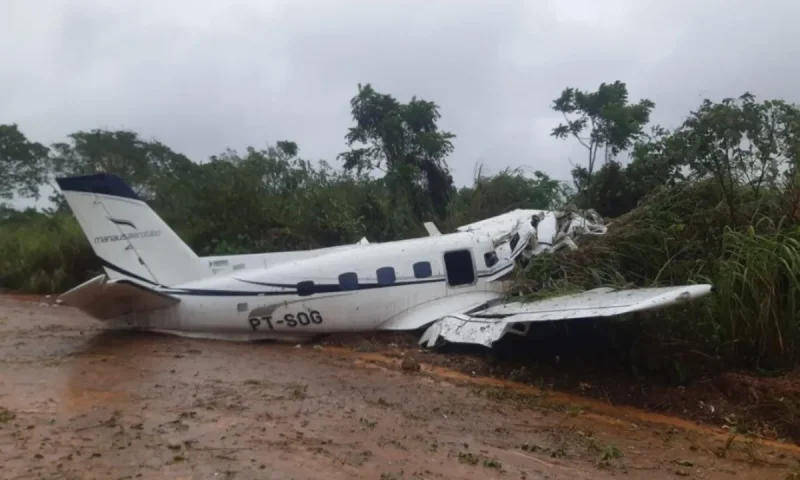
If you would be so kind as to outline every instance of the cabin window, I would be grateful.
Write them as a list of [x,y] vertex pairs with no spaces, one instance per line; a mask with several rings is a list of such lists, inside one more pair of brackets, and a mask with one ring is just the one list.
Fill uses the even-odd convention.
[[431,266],[429,262],[418,262],[413,265],[413,270],[416,278],[426,278],[432,276],[432,270]]
[[510,242],[510,247],[512,252],[515,250],[517,245],[520,240],[520,236],[519,233],[515,233],[512,238]]
[[353,272],[347,272],[339,275],[339,285],[341,290],[346,291],[353,290],[357,290],[359,285],[358,281],[358,277],[357,273]]
[[471,254],[469,250],[458,250],[456,251],[448,252],[444,254],[444,259],[448,282],[449,286],[454,287],[464,285],[469,285],[475,283],[475,272]]
[[484,257],[486,267],[490,268],[497,264],[499,260],[495,251],[485,252]]
[[395,271],[393,267],[382,267],[376,270],[377,280],[379,285],[389,285],[393,284],[396,280],[396,276]]
[[313,281],[302,281],[297,283],[296,287],[298,296],[309,296],[313,294],[315,285]]

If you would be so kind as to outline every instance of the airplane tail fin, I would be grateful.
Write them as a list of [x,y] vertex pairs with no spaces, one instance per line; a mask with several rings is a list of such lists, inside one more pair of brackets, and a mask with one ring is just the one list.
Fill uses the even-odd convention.
[[100,259],[110,279],[131,279],[154,285],[170,286],[200,279],[207,275],[198,256],[181,239],[120,177],[112,174],[102,173],[90,175],[56,178],[59,186],[95,253]]

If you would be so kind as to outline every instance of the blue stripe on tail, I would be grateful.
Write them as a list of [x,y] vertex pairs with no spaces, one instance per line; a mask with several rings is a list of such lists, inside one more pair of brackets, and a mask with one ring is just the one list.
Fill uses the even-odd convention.
[[99,173],[97,174],[57,178],[56,181],[62,191],[68,191],[104,194],[128,199],[141,200],[138,196],[119,176],[107,173]]

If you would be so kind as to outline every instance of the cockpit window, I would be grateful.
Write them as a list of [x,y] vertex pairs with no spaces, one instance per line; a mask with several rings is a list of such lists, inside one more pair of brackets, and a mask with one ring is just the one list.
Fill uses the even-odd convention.
[[490,268],[497,264],[499,260],[495,251],[489,251],[484,254],[484,258],[486,267]]

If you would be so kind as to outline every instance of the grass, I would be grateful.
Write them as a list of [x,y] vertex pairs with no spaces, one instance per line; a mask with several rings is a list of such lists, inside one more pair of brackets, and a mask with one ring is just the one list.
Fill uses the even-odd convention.
[[737,212],[734,216],[728,211],[721,192],[712,182],[701,182],[658,192],[633,211],[610,224],[608,235],[585,242],[580,249],[534,258],[517,281],[516,292],[541,297],[554,293],[563,294],[603,286],[619,287],[711,283],[716,291],[704,300],[685,306],[642,314],[642,338],[647,337],[649,347],[656,345],[663,352],[695,352],[718,359],[728,366],[770,370],[789,368],[796,363],[800,354],[800,322],[797,315],[800,304],[800,227],[794,213],[796,205],[787,203],[788,193],[769,192],[757,198],[744,189],[737,193]]
[[91,251],[90,246],[74,217],[70,215],[56,215],[52,217],[41,215],[25,222],[21,222],[2,226],[0,232],[0,287],[24,292],[45,294],[64,291],[88,279],[90,275],[99,273],[99,265]]

